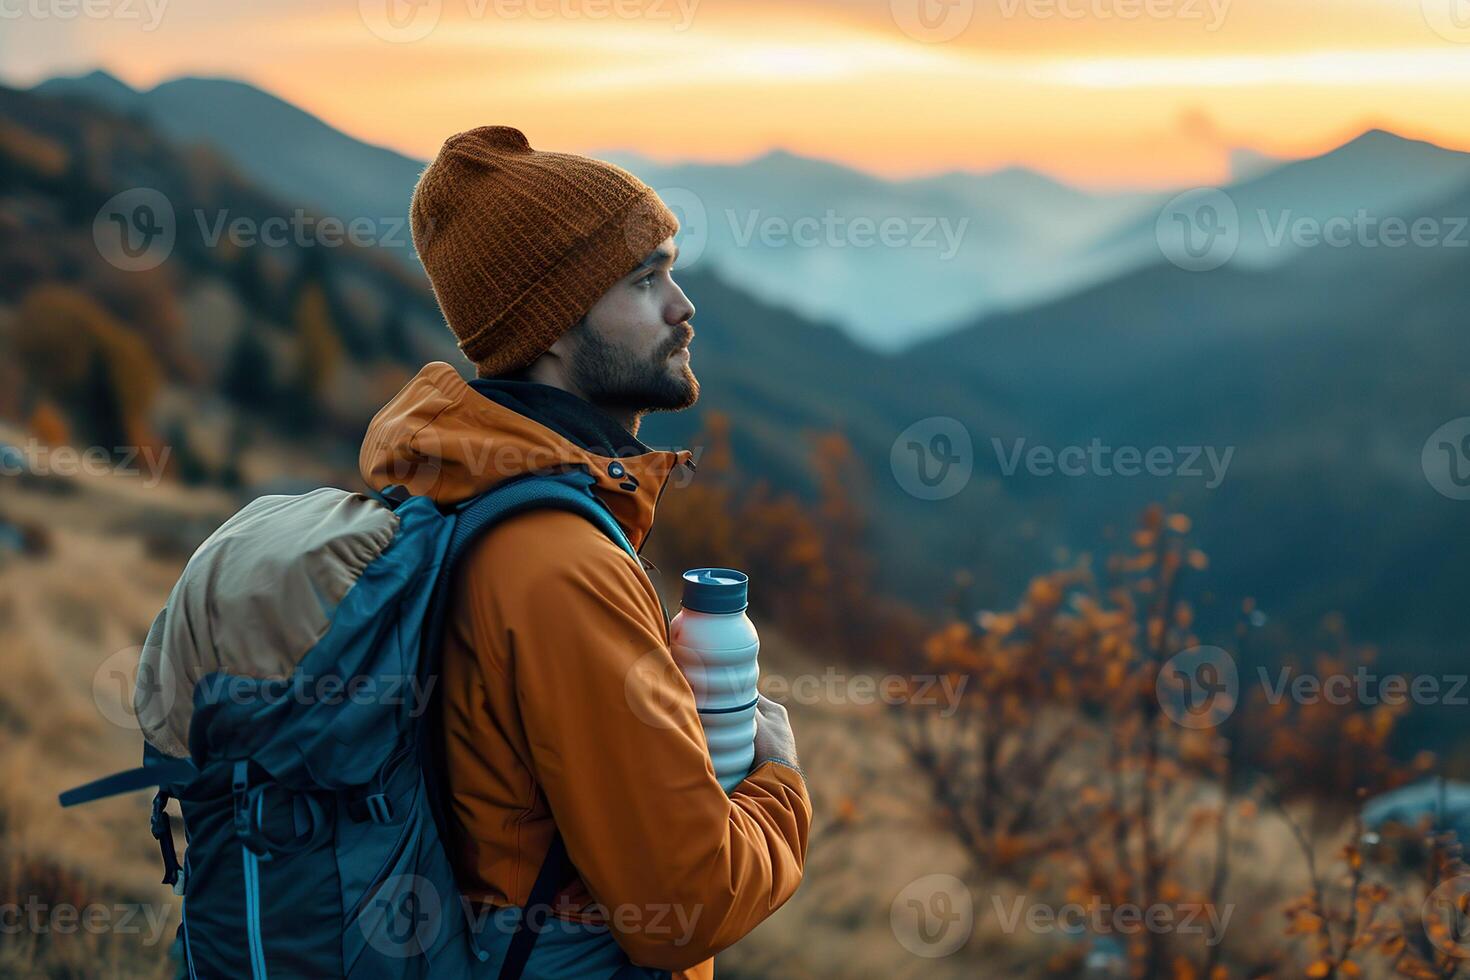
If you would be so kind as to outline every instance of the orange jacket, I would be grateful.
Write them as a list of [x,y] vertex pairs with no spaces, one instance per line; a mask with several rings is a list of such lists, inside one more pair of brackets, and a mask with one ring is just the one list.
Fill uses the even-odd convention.
[[[511,518],[471,548],[455,586],[442,663],[445,749],[456,834],[450,844],[466,897],[494,905],[523,905],[558,826],[579,876],[553,903],[581,921],[605,922],[632,962],[690,978],[713,977],[713,954],[743,937],[794,894],[801,878],[813,810],[801,773],[779,762],[762,763],[728,796],[716,781],[692,692],[670,656],[666,615],[644,567],[582,517],[545,509]],[[652,527],[656,501],[678,466],[693,466],[689,451],[651,451],[615,458],[593,454],[548,427],[473,390],[447,363],[435,362],[422,369],[373,419],[361,449],[361,474],[375,489],[398,483],[443,503],[463,500],[525,472],[580,465],[598,478],[594,491],[608,506],[637,550]]]

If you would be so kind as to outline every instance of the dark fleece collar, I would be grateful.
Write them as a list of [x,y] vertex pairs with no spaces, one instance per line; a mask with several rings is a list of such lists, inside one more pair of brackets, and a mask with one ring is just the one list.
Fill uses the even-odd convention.
[[471,387],[493,401],[549,428],[579,447],[597,455],[615,458],[641,455],[652,451],[605,412],[579,397],[556,387],[535,382],[497,378],[478,378],[468,382]]

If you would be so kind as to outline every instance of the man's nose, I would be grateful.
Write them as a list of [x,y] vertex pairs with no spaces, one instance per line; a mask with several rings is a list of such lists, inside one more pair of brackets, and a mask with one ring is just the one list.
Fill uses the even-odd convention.
[[693,318],[697,310],[684,292],[679,288],[677,298],[670,303],[666,311],[666,322],[673,327]]

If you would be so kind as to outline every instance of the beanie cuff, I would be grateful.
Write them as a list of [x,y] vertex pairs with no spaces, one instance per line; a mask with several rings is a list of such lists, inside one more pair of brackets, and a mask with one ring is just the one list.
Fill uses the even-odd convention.
[[510,373],[530,364],[575,324],[617,281],[637,268],[652,252],[656,246],[679,231],[678,218],[651,189],[612,214],[590,234],[570,250],[531,287],[511,302],[500,317],[459,341],[458,346],[465,356],[492,374]]

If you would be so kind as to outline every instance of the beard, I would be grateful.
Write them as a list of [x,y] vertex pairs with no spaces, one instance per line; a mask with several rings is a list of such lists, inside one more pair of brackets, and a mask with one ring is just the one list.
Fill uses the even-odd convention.
[[699,384],[688,362],[681,362],[676,369],[670,362],[671,355],[685,343],[691,334],[687,330],[677,333],[649,357],[637,355],[608,343],[599,333],[584,323],[569,365],[572,383],[593,403],[626,409],[640,414],[653,411],[676,411],[692,407],[699,397]]

